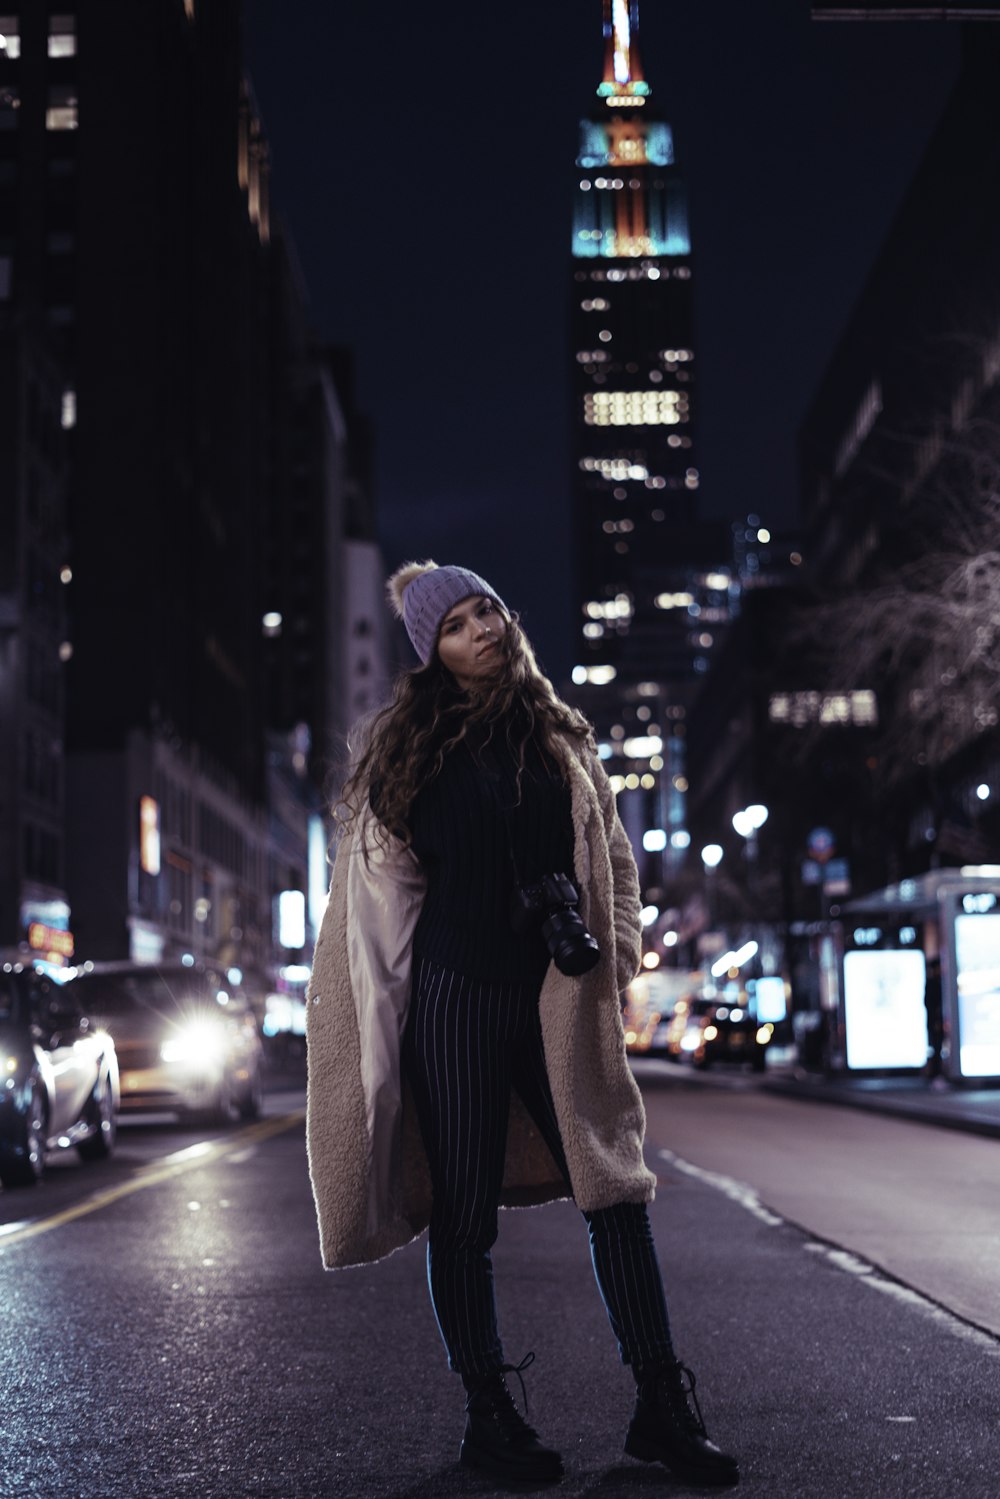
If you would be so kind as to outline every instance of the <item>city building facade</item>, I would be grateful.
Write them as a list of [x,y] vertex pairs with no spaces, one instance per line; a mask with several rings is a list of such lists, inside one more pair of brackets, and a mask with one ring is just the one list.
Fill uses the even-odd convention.
[[[604,0],[604,70],[596,110],[581,123],[573,220],[571,278],[573,521],[576,550],[576,638],[575,699],[595,723],[647,885],[654,885],[686,848],[684,723],[688,700],[728,621],[731,586],[726,528],[699,520],[696,427],[697,400],[692,258],[686,187],[675,153],[672,126],[654,112],[640,53],[638,0]],[[666,847],[647,860],[643,837],[666,835]]]
[[0,793],[0,947],[26,951],[30,931],[63,960],[211,958],[243,971],[259,994],[308,961],[328,840],[328,781],[351,715],[351,674],[381,679],[385,670],[350,644],[352,617],[370,619],[371,558],[353,581],[348,543],[374,548],[369,456],[360,468],[337,388],[337,363],[310,332],[306,294],[286,235],[271,226],[268,144],[243,65],[241,0],[151,0],[139,10],[127,0],[68,0],[57,12],[31,5],[0,17],[0,355],[3,390],[3,523],[15,546],[0,561],[0,758],[12,777]]

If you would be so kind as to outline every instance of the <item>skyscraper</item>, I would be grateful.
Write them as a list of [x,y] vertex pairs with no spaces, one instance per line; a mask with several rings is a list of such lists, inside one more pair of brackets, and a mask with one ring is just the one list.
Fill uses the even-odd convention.
[[686,187],[677,163],[671,126],[656,115],[640,57],[638,0],[604,0],[604,65],[596,110],[581,122],[572,240],[571,309],[576,597],[579,651],[574,679],[623,785],[647,794],[622,806],[635,841],[641,827],[665,829],[677,850],[684,848],[682,724],[687,699],[715,641],[714,624],[728,620],[729,574],[712,564],[729,553],[722,528],[700,525],[697,512],[699,482],[694,430],[696,403],[692,265]]
[[573,234],[572,313],[575,486],[578,586],[585,650],[581,660],[635,667],[628,675],[660,674],[659,648],[663,619],[653,600],[665,591],[660,570],[677,559],[677,533],[692,526],[699,480],[693,437],[694,369],[691,248],[685,185],[676,162],[671,126],[654,115],[639,53],[638,0],[604,0],[605,58],[597,110],[581,124]]

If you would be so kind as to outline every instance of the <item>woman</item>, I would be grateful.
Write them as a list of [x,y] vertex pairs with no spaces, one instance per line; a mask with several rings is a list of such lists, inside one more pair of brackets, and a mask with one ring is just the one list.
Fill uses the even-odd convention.
[[676,1361],[646,1208],[656,1181],[643,1162],[644,1107],[625,1058],[620,998],[640,958],[639,892],[634,860],[586,720],[555,695],[517,622],[490,584],[466,568],[428,563],[403,566],[389,581],[389,596],[423,664],[399,678],[392,704],[375,717],[344,792],[341,838],[309,992],[308,1146],[324,1262],[330,1269],[386,1256],[428,1227],[428,1276],[434,1310],[450,1362],[468,1392],[461,1461],[501,1477],[544,1482],[562,1476],[562,1461],[521,1418],[503,1376],[528,1366],[506,1364],[496,1322],[490,1249],[497,1235],[497,1208],[573,1196],[589,1227],[594,1269],[622,1359],[636,1376],[637,1399],[625,1451],[695,1483],[734,1484],[738,1465],[709,1441],[693,1396],[694,1377]]

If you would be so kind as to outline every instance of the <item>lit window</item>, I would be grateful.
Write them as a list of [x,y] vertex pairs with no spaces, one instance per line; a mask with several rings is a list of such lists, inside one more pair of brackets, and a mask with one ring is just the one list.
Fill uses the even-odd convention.
[[61,412],[61,426],[64,431],[75,427],[77,418],[77,408],[76,391],[72,389],[65,389],[62,395]]
[[74,130],[78,127],[78,102],[74,86],[54,86],[49,89],[48,107],[46,113],[46,128],[53,131]]
[[0,55],[13,59],[19,58],[21,53],[19,23],[16,15],[5,14],[0,16]]
[[617,675],[616,669],[610,665],[598,665],[589,667],[580,665],[573,667],[572,680],[577,686],[586,683],[596,685],[606,685],[615,679]]
[[818,723],[830,726],[875,726],[878,720],[875,693],[870,690],[857,690],[844,693],[823,693],[811,691],[772,694],[769,701],[769,719],[776,723],[784,723],[800,729],[811,723]]
[[689,421],[689,400],[684,392],[645,389],[637,391],[602,391],[584,396],[584,419],[588,426],[622,426],[675,425]]
[[55,58],[75,55],[77,50],[76,39],[76,18],[70,14],[57,14],[50,17],[48,41],[48,57]]

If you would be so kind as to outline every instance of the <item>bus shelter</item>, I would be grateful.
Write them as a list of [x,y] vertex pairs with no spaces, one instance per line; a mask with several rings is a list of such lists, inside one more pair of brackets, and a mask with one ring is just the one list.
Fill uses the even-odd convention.
[[933,870],[851,901],[843,907],[843,945],[840,1002],[845,1060],[849,1070],[915,1070],[925,1065],[929,1056],[940,1054],[942,1071],[954,1082],[1000,1082],[1000,865]]

